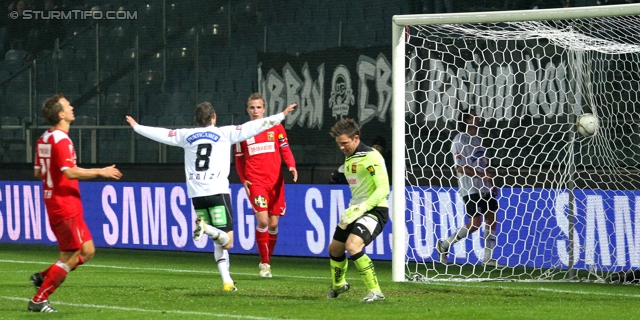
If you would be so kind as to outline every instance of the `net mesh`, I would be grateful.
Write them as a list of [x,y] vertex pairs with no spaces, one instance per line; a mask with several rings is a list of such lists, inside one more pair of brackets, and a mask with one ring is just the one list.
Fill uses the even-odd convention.
[[[640,77],[640,19],[636,16],[570,20],[410,26],[406,28],[406,138],[408,235],[407,278],[414,280],[430,279],[481,280],[605,280],[609,273],[640,266],[640,228],[635,224],[640,218],[640,180],[637,169],[640,162],[640,134],[637,95]],[[482,119],[478,132],[490,172],[496,172],[493,182],[498,189],[496,244],[490,258],[497,261],[497,267],[485,262],[485,226],[461,240],[449,248],[446,264],[440,263],[437,241],[449,237],[467,222],[465,203],[459,192],[451,142],[456,134],[459,112],[472,109]],[[576,132],[576,120],[582,113],[592,113],[600,119],[600,127],[594,136],[584,137]]]

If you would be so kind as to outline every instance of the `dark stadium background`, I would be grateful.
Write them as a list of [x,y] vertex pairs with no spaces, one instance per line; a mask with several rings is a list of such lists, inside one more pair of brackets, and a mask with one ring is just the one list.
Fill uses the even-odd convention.
[[[143,124],[167,127],[191,126],[193,108],[197,102],[211,101],[218,113],[220,125],[239,124],[248,119],[244,111],[244,103],[249,93],[260,90],[258,77],[259,57],[270,56],[304,57],[333,52],[332,58],[342,52],[381,52],[391,59],[391,19],[393,15],[406,14],[507,10],[610,4],[616,2],[581,0],[568,2],[547,0],[531,1],[452,1],[448,0],[358,1],[249,0],[229,1],[139,1],[60,0],[47,2],[27,0],[23,2],[26,10],[39,11],[52,10],[75,14],[75,19],[12,19],[10,15],[18,1],[0,1],[0,173],[0,180],[32,180],[32,145],[46,127],[38,113],[45,98],[57,92],[65,93],[75,108],[76,119],[70,134],[75,144],[81,167],[115,163],[125,172],[124,181],[183,181],[182,149],[162,147],[133,133],[124,121],[124,114],[132,114]],[[326,117],[322,127],[309,128],[293,127],[288,135],[299,163],[300,183],[328,183],[332,172],[344,160],[328,133],[331,116]],[[390,116],[370,120],[363,129],[364,142],[368,144],[378,135],[385,138],[390,153],[391,141]],[[91,18],[79,19],[77,13],[118,11],[136,15],[136,19],[95,20]],[[330,85],[331,71],[325,74],[325,87]],[[371,103],[380,98],[373,94],[365,98]],[[328,115],[328,95],[322,107]],[[238,181],[232,167],[230,181]],[[352,110],[348,116],[357,118],[358,114]],[[294,66],[300,76],[300,66]]]

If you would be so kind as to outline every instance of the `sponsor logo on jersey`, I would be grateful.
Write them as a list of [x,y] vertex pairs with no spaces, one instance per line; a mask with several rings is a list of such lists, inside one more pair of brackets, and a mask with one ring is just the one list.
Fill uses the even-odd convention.
[[177,135],[177,131],[175,130],[170,130],[168,134],[168,137],[173,137]]
[[284,138],[284,135],[281,133],[279,133],[278,137],[278,141],[282,143],[283,142],[287,139]]
[[246,141],[248,145],[253,144],[255,143],[255,139],[256,138],[252,137],[246,140]]
[[237,127],[236,125],[236,130],[241,130],[242,128],[241,124],[240,126],[239,124]]
[[38,153],[39,157],[44,158],[50,158],[51,156],[51,145],[47,144],[40,144],[42,145],[38,145]]
[[356,173],[357,171],[357,162],[355,162],[352,164],[351,171],[352,173]]
[[474,163],[478,160],[478,159],[483,157],[484,155],[484,148],[475,148],[474,152],[473,150],[473,154],[470,158],[473,164]]
[[374,176],[375,174],[375,168],[372,166],[368,166],[366,169],[368,170],[371,176]]
[[268,153],[275,152],[275,146],[274,142],[262,142],[264,143],[260,143],[249,145],[247,146],[248,152],[251,156],[264,153]]
[[254,198],[254,202],[257,207],[262,208],[267,208],[267,201],[265,197],[261,196],[258,196]]
[[220,136],[212,132],[208,131],[204,132],[197,132],[192,134],[186,138],[186,141],[190,143],[188,144],[193,144],[193,141],[194,142],[201,139],[207,139],[216,142],[220,139]]
[[274,132],[267,132],[267,140],[269,141],[273,141],[275,140],[275,136]]

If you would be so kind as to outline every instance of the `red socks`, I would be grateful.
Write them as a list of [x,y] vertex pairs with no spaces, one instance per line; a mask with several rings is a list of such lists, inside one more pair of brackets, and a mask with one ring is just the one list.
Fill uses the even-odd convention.
[[76,270],[80,265],[84,264],[84,262],[85,262],[83,257],[81,256],[83,255],[78,255],[78,261],[77,265],[73,268],[70,270],[72,271]]
[[44,272],[47,274],[40,288],[32,300],[37,303],[47,300],[49,295],[55,292],[55,291],[65,280],[69,270],[68,266],[60,261],[58,261]]
[[269,232],[269,241],[268,245],[269,251],[269,258],[271,257],[274,251],[275,246],[277,242],[278,234],[276,229],[276,234]]
[[43,272],[42,270],[41,274],[43,278],[46,278],[47,275],[50,270],[55,264],[50,266],[45,270]]
[[256,232],[255,234],[256,238],[256,242],[261,260],[261,264],[262,263],[270,264],[270,236],[266,229],[263,231],[261,231],[256,228]]

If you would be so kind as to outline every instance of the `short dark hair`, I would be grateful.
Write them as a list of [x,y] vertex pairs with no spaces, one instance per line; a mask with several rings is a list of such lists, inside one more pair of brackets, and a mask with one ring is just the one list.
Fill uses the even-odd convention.
[[194,123],[199,127],[206,127],[211,125],[211,121],[212,117],[216,114],[215,110],[211,104],[211,103],[205,101],[197,105],[195,109]]
[[346,134],[352,140],[356,135],[360,135],[360,128],[354,119],[344,118],[337,121],[333,127],[331,128],[330,135],[335,138],[344,134]]
[[63,94],[57,94],[45,100],[43,104],[42,111],[42,115],[43,119],[49,123],[50,125],[55,126],[60,122],[59,113],[63,111],[63,107],[59,100],[65,98]]
[[246,103],[246,107],[250,107],[249,106],[250,101],[255,100],[262,100],[264,108],[265,106],[266,108],[266,103],[264,99],[259,92],[254,92],[256,93],[252,93],[248,98]]
[[460,110],[459,116],[458,117],[458,121],[457,128],[459,132],[466,132],[467,130],[467,124],[469,119],[474,117],[476,114],[474,110],[470,109],[466,110]]

